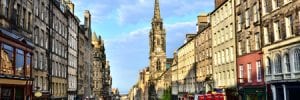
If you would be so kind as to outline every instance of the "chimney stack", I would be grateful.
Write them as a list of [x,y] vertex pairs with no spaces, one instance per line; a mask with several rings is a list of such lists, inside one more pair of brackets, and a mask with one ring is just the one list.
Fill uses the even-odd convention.
[[225,2],[228,0],[215,0],[215,8],[217,8]]
[[198,21],[197,24],[198,32],[202,30],[207,26],[209,22],[209,18],[208,14],[200,14],[198,17],[197,15],[198,19],[197,17]]

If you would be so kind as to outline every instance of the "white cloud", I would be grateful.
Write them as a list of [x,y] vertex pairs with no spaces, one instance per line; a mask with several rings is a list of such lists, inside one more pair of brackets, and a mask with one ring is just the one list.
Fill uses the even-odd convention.
[[[201,11],[201,10],[211,8],[213,5],[213,1],[211,0],[165,0],[161,0],[160,2],[161,12],[164,18],[166,17],[183,16],[193,13]],[[152,17],[153,12],[154,0],[138,0],[133,3],[127,4],[120,4],[120,6],[118,9],[118,17],[121,24],[128,23],[129,23],[133,24],[141,21],[148,20]]]

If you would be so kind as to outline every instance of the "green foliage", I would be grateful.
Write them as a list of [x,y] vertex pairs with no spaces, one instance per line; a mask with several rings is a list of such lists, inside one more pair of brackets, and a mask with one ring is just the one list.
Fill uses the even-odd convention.
[[164,90],[163,98],[160,100],[171,100],[172,95],[171,92],[171,88],[169,87],[168,89]]

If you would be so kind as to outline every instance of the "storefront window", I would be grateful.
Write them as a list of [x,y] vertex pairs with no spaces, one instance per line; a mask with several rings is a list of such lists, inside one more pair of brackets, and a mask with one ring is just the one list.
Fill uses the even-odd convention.
[[31,59],[32,57],[30,53],[27,53],[26,58],[26,77],[30,77],[30,76],[31,72],[30,74],[31,70]]
[[13,88],[2,88],[1,91],[2,91],[1,94],[1,100],[11,100],[13,96]]
[[20,76],[24,76],[24,66],[25,62],[24,51],[19,49],[17,49],[16,52],[16,66],[15,71],[16,69],[16,75]]
[[14,51],[13,47],[9,46],[10,45],[3,44],[1,48],[1,64],[0,68],[1,66],[0,73],[3,74],[13,74],[13,61],[14,63],[13,58],[14,54],[13,56],[13,49]]

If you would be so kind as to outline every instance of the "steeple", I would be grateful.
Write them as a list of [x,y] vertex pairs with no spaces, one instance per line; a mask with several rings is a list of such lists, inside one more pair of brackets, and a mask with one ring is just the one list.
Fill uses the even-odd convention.
[[159,0],[155,0],[155,4],[154,11],[153,21],[161,21],[160,11]]
[[98,41],[98,39],[96,33],[97,32],[93,32],[92,37],[92,41]]

